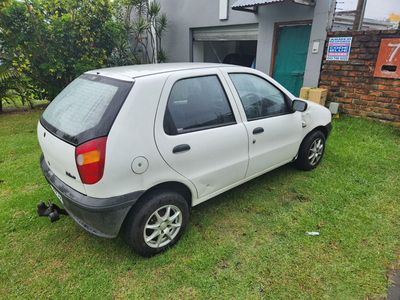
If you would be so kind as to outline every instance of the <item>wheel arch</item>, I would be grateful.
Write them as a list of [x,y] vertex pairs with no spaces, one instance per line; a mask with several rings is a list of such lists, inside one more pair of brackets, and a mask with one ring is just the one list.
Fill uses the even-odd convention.
[[142,194],[135,204],[133,205],[131,209],[133,209],[138,202],[139,202],[149,194],[155,192],[153,191],[162,190],[170,190],[175,192],[178,193],[183,196],[186,201],[187,201],[189,208],[192,207],[192,193],[190,189],[184,184],[180,182],[170,181],[171,182],[166,182],[160,183],[152,187]]
[[300,150],[304,142],[307,138],[309,136],[315,132],[317,131],[321,131],[324,135],[325,137],[325,141],[328,138],[329,132],[325,126],[318,126],[309,132],[303,137],[299,146],[299,147],[298,151],[296,155],[293,159],[293,161],[296,161],[298,157],[299,153]]
[[327,128],[325,127],[327,126],[319,126],[315,128],[308,133],[303,139],[303,140],[310,135],[317,131],[321,131],[324,135],[326,140],[328,137],[329,133]]
[[150,188],[145,194],[148,192],[151,192],[155,190],[165,189],[174,191],[182,195],[187,202],[190,209],[191,206],[192,208],[192,193],[190,189],[184,184],[179,182],[164,182]]

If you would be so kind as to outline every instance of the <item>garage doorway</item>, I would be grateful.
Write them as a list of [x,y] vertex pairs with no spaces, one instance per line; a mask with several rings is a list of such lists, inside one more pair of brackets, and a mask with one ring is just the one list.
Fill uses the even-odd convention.
[[248,25],[225,26],[219,27],[201,28],[193,29],[192,32],[193,37],[192,48],[192,61],[197,62],[228,63],[249,66],[247,67],[255,67],[258,35],[258,24],[246,24]]
[[307,22],[276,24],[275,29],[273,60],[271,70],[272,77],[276,80],[292,93],[296,96],[299,96],[300,90],[303,85],[304,76],[308,50],[311,28],[311,21]]

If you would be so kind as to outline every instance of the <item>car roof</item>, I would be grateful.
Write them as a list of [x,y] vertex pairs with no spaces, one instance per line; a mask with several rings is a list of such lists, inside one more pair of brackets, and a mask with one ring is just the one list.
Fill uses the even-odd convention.
[[210,68],[233,67],[225,64],[211,63],[163,63],[161,64],[145,64],[125,66],[119,67],[115,67],[93,70],[85,72],[85,74],[89,74],[98,75],[115,78],[117,79],[133,81],[135,78],[157,74],[187,70],[196,69],[206,68]]

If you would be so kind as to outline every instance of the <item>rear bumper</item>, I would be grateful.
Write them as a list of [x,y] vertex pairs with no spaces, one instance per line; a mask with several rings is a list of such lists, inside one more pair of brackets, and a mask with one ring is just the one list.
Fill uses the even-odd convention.
[[80,193],[70,187],[60,180],[49,168],[42,153],[40,160],[41,168],[45,177],[59,200],[71,217],[83,228],[89,232],[98,236],[110,238],[116,237],[128,212],[134,204],[145,191],[139,191],[119,196],[108,198],[93,198]]

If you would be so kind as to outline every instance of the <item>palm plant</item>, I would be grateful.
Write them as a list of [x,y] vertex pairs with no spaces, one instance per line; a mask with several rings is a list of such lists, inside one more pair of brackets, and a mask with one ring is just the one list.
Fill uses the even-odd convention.
[[[115,43],[115,50],[110,60],[110,65],[121,65],[132,64],[134,56],[136,63],[146,63],[167,62],[168,58],[167,52],[161,47],[161,38],[167,30],[169,26],[169,22],[166,14],[161,13],[161,5],[155,1],[141,0],[120,0],[115,7],[115,17],[120,26],[122,33],[120,39],[126,40],[127,44]],[[117,59],[117,54],[125,52],[129,52],[132,57],[124,56],[128,59],[119,59],[118,64],[114,63]]]

